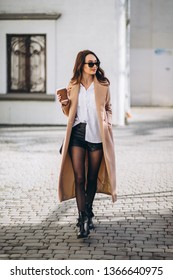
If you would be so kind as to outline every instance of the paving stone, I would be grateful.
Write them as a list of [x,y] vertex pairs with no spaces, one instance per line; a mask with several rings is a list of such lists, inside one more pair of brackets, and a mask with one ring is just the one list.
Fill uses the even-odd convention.
[[65,260],[69,259],[69,254],[67,253],[63,253],[65,254],[59,253],[61,254],[57,254],[53,255],[53,259],[61,260]]
[[126,255],[127,256],[117,255],[113,257],[115,258],[113,259],[118,260],[129,260],[130,258],[130,257]]

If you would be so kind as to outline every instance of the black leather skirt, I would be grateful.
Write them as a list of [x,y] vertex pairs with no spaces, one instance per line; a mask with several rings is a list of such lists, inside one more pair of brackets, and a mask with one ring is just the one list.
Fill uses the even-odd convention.
[[89,152],[93,152],[93,151],[102,149],[102,143],[93,143],[86,141],[85,140],[86,127],[86,123],[80,123],[78,124],[72,128],[72,130],[70,140],[69,147],[75,146],[84,148],[85,149],[89,151]]

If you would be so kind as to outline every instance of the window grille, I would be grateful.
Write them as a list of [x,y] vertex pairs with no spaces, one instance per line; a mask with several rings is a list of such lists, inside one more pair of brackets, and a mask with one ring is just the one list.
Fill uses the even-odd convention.
[[8,92],[31,93],[46,93],[46,35],[7,35],[7,43],[8,77]]

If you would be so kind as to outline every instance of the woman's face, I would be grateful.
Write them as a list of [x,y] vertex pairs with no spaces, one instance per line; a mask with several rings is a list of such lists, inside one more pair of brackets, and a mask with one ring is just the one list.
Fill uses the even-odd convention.
[[88,54],[85,58],[85,63],[83,68],[83,72],[87,74],[94,75],[95,75],[98,68],[98,66],[94,64],[93,67],[88,67],[90,66],[86,63],[96,63],[97,61],[96,57],[92,54]]

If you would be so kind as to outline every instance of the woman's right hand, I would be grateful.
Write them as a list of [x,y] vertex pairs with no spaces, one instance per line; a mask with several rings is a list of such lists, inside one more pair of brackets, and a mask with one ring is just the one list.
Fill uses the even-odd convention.
[[57,98],[60,103],[65,106],[66,105],[68,104],[69,100],[70,99],[66,99],[61,101],[61,95],[59,94],[57,94]]
[[[57,94],[57,98],[60,103],[65,106],[69,103],[69,99],[66,99],[61,101],[61,95],[59,94]],[[68,87],[67,90],[67,95],[69,96],[71,89],[71,87]]]

